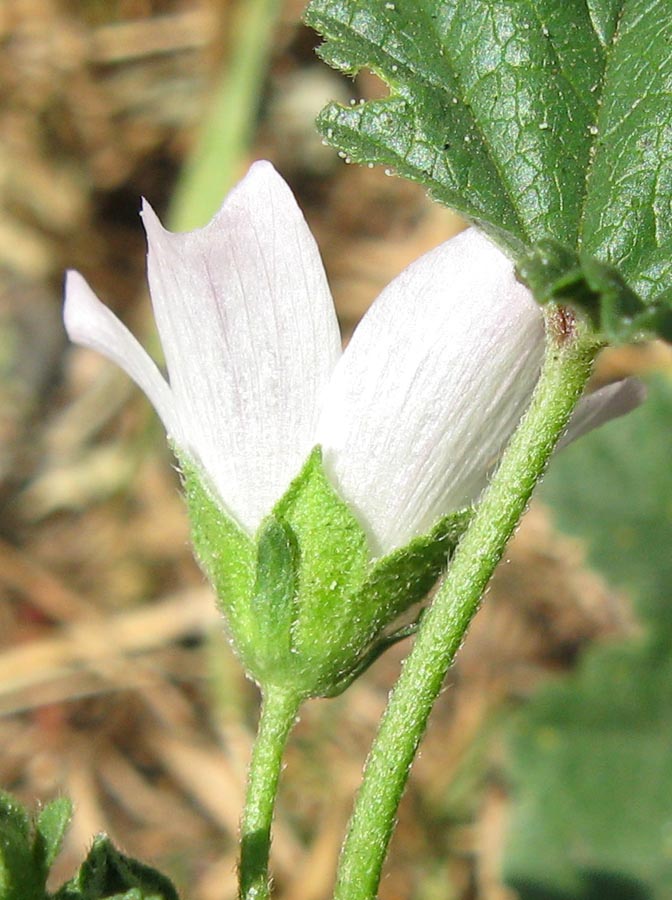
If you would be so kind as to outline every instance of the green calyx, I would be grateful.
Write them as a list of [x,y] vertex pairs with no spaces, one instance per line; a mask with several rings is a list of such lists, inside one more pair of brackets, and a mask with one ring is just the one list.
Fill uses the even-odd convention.
[[374,560],[361,525],[326,477],[319,446],[313,450],[296,479],[259,528],[254,539],[241,530],[224,509],[198,468],[183,461],[182,470],[196,553],[214,587],[235,647],[247,670],[263,688],[280,687],[302,697],[338,694],[391,644],[411,632],[406,628],[389,635],[383,632],[393,620],[423,598],[437,580],[470,519],[470,510],[445,517],[430,533],[381,558]]

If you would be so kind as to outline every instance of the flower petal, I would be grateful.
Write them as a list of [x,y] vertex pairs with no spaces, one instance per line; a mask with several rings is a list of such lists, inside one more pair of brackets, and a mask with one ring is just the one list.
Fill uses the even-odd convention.
[[646,396],[646,386],[636,377],[629,377],[599,389],[583,398],[579,403],[570,421],[567,431],[558,444],[559,449],[566,446],[581,436],[607,422],[631,411],[643,402]]
[[340,337],[332,300],[317,246],[288,186],[269,163],[258,162],[226,199],[220,211],[206,228],[181,235],[165,231],[148,205],[142,210],[149,243],[148,269],[150,288],[171,384],[189,443],[188,447],[205,468],[226,505],[243,526],[253,531],[298,472],[310,450],[317,414],[317,400],[340,354]]
[[114,362],[128,374],[144,392],[159,414],[170,437],[179,442],[181,435],[173,395],[157,366],[144,349],[113,312],[100,301],[80,273],[71,270],[66,274],[64,321],[67,333],[73,342],[100,352]]
[[387,552],[431,528],[440,517],[475,500],[529,402],[543,359],[544,330],[542,313],[525,288],[516,281],[512,264],[497,248],[472,228],[417,260],[383,291],[359,326],[336,369],[325,396],[317,434],[330,476],[370,531],[379,550]]

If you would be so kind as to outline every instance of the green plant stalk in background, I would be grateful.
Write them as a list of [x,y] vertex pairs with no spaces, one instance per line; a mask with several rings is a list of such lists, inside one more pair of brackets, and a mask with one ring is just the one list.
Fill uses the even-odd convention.
[[225,65],[196,139],[195,145],[182,170],[171,205],[169,224],[173,230],[186,231],[205,225],[213,216],[236,178],[236,170],[248,151],[257,115],[262,85],[267,72],[273,37],[281,7],[281,0],[239,0],[233,32],[235,38],[231,43],[231,55]]
[[562,313],[556,309],[549,314],[547,348],[542,373],[528,411],[517,430],[453,558],[446,578],[423,619],[413,650],[404,663],[402,673],[392,693],[368,759],[340,859],[335,900],[375,900],[382,869],[400,801],[418,745],[424,733],[431,709],[492,575],[551,456],[586,385],[598,347],[593,337],[561,335],[555,327]]

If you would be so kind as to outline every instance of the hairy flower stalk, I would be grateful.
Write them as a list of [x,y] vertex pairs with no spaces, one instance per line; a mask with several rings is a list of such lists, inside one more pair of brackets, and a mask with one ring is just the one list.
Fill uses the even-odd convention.
[[[244,827],[241,881],[246,898],[266,898],[270,823],[283,743],[301,698],[340,691],[374,656],[382,630],[433,585],[468,521],[463,511],[479,498],[527,407],[539,379],[545,347],[544,316],[525,287],[516,280],[511,261],[473,228],[421,257],[389,285],[371,307],[343,353],[334,308],[318,249],[290,190],[269,163],[258,162],[230,194],[208,227],[180,235],[166,231],[148,205],[144,206],[150,293],[166,362],[167,380],[125,326],[98,300],[79,273],[68,273],[64,323],[72,340],[108,355],[138,383],[158,411],[183,466],[197,553],[216,588],[235,646],[245,666],[260,684],[266,700],[261,740],[252,770]],[[641,387],[630,378],[581,399],[565,441],[633,407],[641,399]]]

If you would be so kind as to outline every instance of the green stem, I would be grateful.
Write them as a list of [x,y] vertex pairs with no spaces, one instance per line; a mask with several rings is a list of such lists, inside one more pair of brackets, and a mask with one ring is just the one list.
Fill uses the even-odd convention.
[[246,798],[241,827],[241,843],[239,873],[240,881],[240,900],[266,900],[270,896],[268,867],[271,838],[271,828],[283,753],[288,735],[294,723],[300,701],[294,695],[270,689],[264,696],[257,736],[250,765]]
[[569,419],[591,371],[595,348],[568,336],[556,335],[549,339],[542,373],[528,410],[504,454],[499,467],[479,505],[471,525],[457,549],[444,582],[422,622],[414,647],[406,660],[382,720],[376,740],[372,746],[341,855],[334,900],[374,900],[401,796],[429,715],[449,667],[477,610],[488,582]]
[[282,5],[280,0],[239,0],[232,29],[231,52],[204,116],[193,150],[185,164],[175,191],[170,213],[170,225],[175,230],[190,230],[204,225],[215,213],[237,174],[237,168],[248,152],[272,45],[272,38]]

